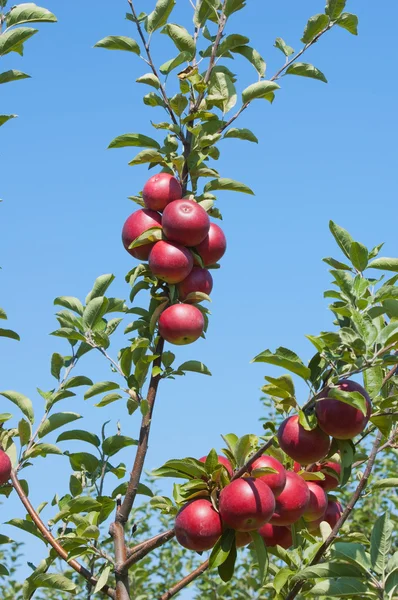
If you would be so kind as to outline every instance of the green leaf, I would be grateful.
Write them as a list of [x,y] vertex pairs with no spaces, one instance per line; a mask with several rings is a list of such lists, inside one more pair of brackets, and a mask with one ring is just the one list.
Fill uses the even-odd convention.
[[269,562],[267,550],[263,539],[257,531],[250,531],[250,534],[254,543],[254,547],[256,553],[261,585],[263,585],[268,572],[268,566]]
[[350,258],[353,266],[361,272],[365,270],[368,263],[368,251],[366,247],[358,242],[353,241],[351,245],[350,252]]
[[311,372],[309,368],[305,366],[299,357],[292,351],[283,347],[278,347],[274,354],[270,350],[266,350],[255,357],[251,362],[263,362],[279,366],[288,370],[298,375],[304,379],[309,380],[311,376]]
[[336,23],[341,27],[345,29],[354,35],[358,35],[358,18],[356,15],[349,13],[343,13]]
[[31,430],[31,424],[27,421],[25,419],[21,419],[18,424],[18,434],[19,432],[20,442],[21,446],[22,446],[26,445],[29,441],[30,440],[32,431]]
[[72,474],[70,477],[69,484],[69,489],[73,497],[81,495],[83,491],[83,487],[81,479],[76,476],[76,475]]
[[383,270],[397,272],[398,274],[398,258],[393,258],[381,257],[374,260],[367,266],[370,268],[380,269]]
[[386,478],[388,479],[383,479],[375,482],[372,487],[374,488],[372,489],[377,489],[398,488],[398,478]]
[[224,14],[228,17],[235,12],[239,11],[240,10],[245,7],[246,3],[246,0],[226,0],[224,10]]
[[58,455],[62,455],[63,453],[58,447],[52,444],[42,443],[34,444],[29,451],[25,452],[24,458],[33,458],[38,456],[45,457],[49,454]]
[[84,441],[93,445],[98,448],[99,448],[101,444],[100,440],[97,435],[84,430],[70,430],[60,434],[57,439],[57,443],[61,441],[66,441],[75,440]]
[[349,563],[358,567],[365,573],[369,573],[371,566],[370,557],[368,553],[366,553],[364,548],[360,543],[344,542],[336,542],[333,547],[333,558],[348,561]]
[[87,296],[85,300],[86,304],[87,304],[94,298],[103,296],[108,288],[115,278],[114,274],[105,274],[98,277],[95,281],[93,287],[91,291]]
[[6,24],[8,28],[14,25],[31,22],[57,22],[55,15],[48,10],[44,8],[39,7],[33,3],[22,3],[12,8],[6,15]]
[[342,390],[337,387],[330,387],[328,393],[328,397],[336,399],[344,403],[354,407],[358,409],[366,416],[367,412],[367,404],[366,400],[363,395],[359,392],[347,392]]
[[97,48],[102,48],[110,50],[119,50],[132,52],[140,56],[140,48],[137,42],[133,39],[128,37],[122,36],[107,36],[96,43],[94,47]]
[[102,444],[102,449],[105,455],[109,456],[113,456],[122,449],[126,447],[138,444],[137,440],[131,438],[126,436],[120,435],[111,436],[106,438]]
[[336,20],[341,14],[344,9],[346,4],[346,0],[327,0],[325,9],[325,13],[329,16],[331,20]]
[[216,190],[229,191],[234,191],[254,195],[254,193],[249,187],[244,184],[231,179],[225,178],[220,178],[209,181],[204,187],[204,192]]
[[39,531],[33,522],[25,520],[18,518],[14,518],[9,521],[5,524],[16,527],[24,531],[33,535],[43,541],[43,539]]
[[383,378],[383,371],[381,367],[373,367],[365,370],[363,374],[365,387],[368,392],[372,398],[376,397],[380,391],[382,386]]
[[[29,590],[29,594],[28,598],[30,598],[32,593],[35,589],[46,588],[44,589],[58,590],[63,592],[67,592],[73,594],[77,594],[77,588],[74,582],[70,579],[62,575],[49,573],[44,573],[37,575],[34,579],[30,581]],[[28,600],[25,597],[24,600]]]
[[392,535],[394,531],[394,526],[388,513],[385,513],[377,519],[373,527],[371,537],[371,547],[370,551],[372,568],[378,575],[384,575],[389,557],[392,541]]
[[310,566],[303,569],[292,578],[292,582],[299,580],[315,579],[319,578],[350,577],[360,577],[364,572],[354,564],[348,564],[340,562],[326,562],[324,563]]
[[341,458],[341,462],[340,485],[342,486],[346,484],[350,478],[351,474],[352,465],[354,460],[355,454],[355,447],[351,440],[336,440],[337,446],[338,446]]
[[216,9],[220,6],[220,0],[198,0],[196,4],[194,16],[194,24],[202,28],[207,20],[210,16],[215,14]]
[[381,330],[379,334],[376,342],[382,346],[387,346],[393,343],[398,340],[398,322],[396,321],[391,323],[390,323]]
[[0,57],[13,51],[21,55],[23,55],[23,43],[35,34],[39,30],[25,27],[19,27],[19,28],[12,30],[4,32],[0,37]]
[[194,360],[190,360],[185,362],[178,367],[177,371],[187,371],[194,372],[207,375],[211,375],[211,373],[207,367],[202,362]]
[[155,89],[159,89],[160,87],[160,82],[157,76],[156,76],[152,73],[147,73],[137,79],[136,80],[137,83],[140,83],[149,85],[155,88]]
[[275,41],[274,46],[275,47],[283,52],[283,54],[287,57],[292,56],[290,55],[294,54],[294,49],[288,45],[286,43],[282,38],[278,37]]
[[32,424],[34,421],[34,415],[33,406],[31,400],[25,396],[17,392],[13,391],[3,391],[5,392],[0,392],[0,394],[16,405]]
[[0,337],[4,337],[18,341],[20,341],[20,337],[15,331],[7,329],[0,328]]
[[82,304],[78,298],[67,296],[62,296],[54,299],[54,305],[58,305],[62,306],[79,314],[79,315],[83,315],[83,311],[84,309]]
[[286,71],[286,74],[296,75],[316,79],[327,83],[327,80],[324,74],[317,68],[311,64],[299,62],[295,62],[290,65]]
[[109,381],[105,381],[103,382],[99,382],[95,384],[90,388],[86,392],[84,396],[86,400],[96,395],[116,389],[120,389],[119,384]]
[[71,412],[65,412],[61,413],[57,413],[52,415],[47,419],[43,422],[38,431],[38,437],[41,438],[58,428],[63,426],[78,419],[83,418],[79,414]]
[[[245,36],[238,34],[230,34],[223,39],[217,50],[217,56],[221,56],[236,48],[241,47],[247,44],[250,40]],[[210,46],[210,49],[203,53],[203,56],[211,56],[212,46]]]
[[140,147],[160,149],[160,146],[158,142],[152,138],[149,137],[142,134],[134,133],[128,133],[117,137],[111,141],[108,147],[109,149],[116,148],[129,147],[131,146],[136,147]]
[[209,558],[209,568],[214,568],[219,566],[224,563],[227,559],[230,553],[235,541],[235,530],[227,529],[217,541],[213,548]]
[[[190,61],[190,54],[187,52],[181,52],[174,58],[167,61],[160,66],[159,69],[162,74],[167,75],[173,70],[185,62]],[[149,104],[152,106],[164,106],[164,102],[161,98],[158,102]],[[144,101],[145,103],[145,98]]]
[[229,128],[231,129],[227,130],[223,137],[226,138],[235,138],[243,140],[246,140],[251,142],[258,143],[258,139],[251,130],[243,128],[244,129],[233,128]]
[[230,581],[234,573],[235,564],[237,556],[236,546],[233,545],[229,554],[227,558],[218,568],[218,572],[220,577],[222,581],[226,582]]
[[143,150],[136,155],[133,160],[129,162],[129,166],[133,166],[146,163],[166,165],[164,157],[160,153],[155,150],[151,149]]
[[154,10],[150,13],[146,19],[145,24],[146,32],[151,33],[166,24],[168,18],[174,7],[176,0],[157,0]]
[[1,424],[11,419],[14,416],[10,413],[0,413],[0,424]]
[[187,97],[180,93],[179,93],[170,98],[169,100],[171,108],[172,108],[177,115],[177,116],[181,116],[181,115],[187,106],[188,105],[188,101]]
[[64,358],[58,353],[53,353],[53,354],[51,358],[51,373],[58,381],[60,378],[60,374],[62,369],[64,365]]
[[241,467],[245,464],[248,458],[256,448],[258,443],[258,437],[252,434],[246,434],[238,439],[235,445],[233,454],[234,454],[236,460],[237,466]]
[[336,260],[331,257],[327,257],[322,259],[325,263],[331,266],[335,269],[340,270],[345,270],[350,271],[353,269],[348,265],[346,264]]
[[0,126],[4,125],[6,122],[12,119],[17,117],[17,115],[0,115]]
[[70,453],[68,456],[71,466],[74,471],[79,471],[85,468],[89,473],[93,473],[100,467],[100,463],[97,457],[90,453],[82,452],[76,453]]
[[336,241],[340,248],[348,259],[350,259],[350,254],[351,246],[354,241],[348,232],[343,228],[339,226],[332,221],[329,221],[329,228]]
[[0,84],[2,84],[6,83],[23,79],[30,78],[30,76],[20,71],[16,70],[10,70],[0,74]]
[[108,307],[108,299],[104,297],[97,297],[90,300],[87,304],[84,310],[83,317],[83,323],[86,329],[93,329],[100,319],[106,314]]
[[398,568],[395,569],[389,573],[385,581],[385,591],[390,597],[391,598],[398,585]]
[[160,225],[157,227],[151,227],[145,231],[135,239],[133,241],[129,246],[129,250],[140,246],[145,245],[150,242],[155,242],[163,239],[163,231]]
[[360,579],[351,577],[340,577],[337,579],[326,579],[315,584],[307,593],[308,596],[313,596],[317,597],[324,596],[330,597],[333,596],[342,597],[346,596],[351,597],[359,596],[361,597],[369,592],[369,586]]
[[329,24],[330,20],[328,15],[320,13],[320,14],[315,15],[309,19],[305,28],[303,36],[301,40],[305,45],[313,41],[315,37],[325,29]]
[[195,55],[196,49],[195,42],[193,38],[185,28],[180,25],[168,23],[161,32],[168,35],[172,40],[180,52],[188,52],[192,59]]
[[7,568],[2,564],[0,564],[0,577],[9,576],[10,573],[9,572]]
[[175,459],[167,461],[162,467],[151,472],[155,477],[168,477],[190,479],[201,479],[202,477],[206,477],[206,469],[204,464],[193,458],[184,458],[186,459],[179,460]]
[[92,380],[85,376],[74,376],[76,377],[72,377],[63,383],[63,388],[65,389],[69,389],[74,387],[78,387],[84,385],[93,385],[93,384]]
[[242,99],[243,103],[247,103],[252,101],[255,99],[263,99],[270,100],[271,96],[270,96],[275,90],[280,89],[279,85],[272,81],[265,80],[252,84],[242,91]]
[[109,565],[104,567],[94,589],[94,594],[95,594],[101,590],[106,585],[113,567]]

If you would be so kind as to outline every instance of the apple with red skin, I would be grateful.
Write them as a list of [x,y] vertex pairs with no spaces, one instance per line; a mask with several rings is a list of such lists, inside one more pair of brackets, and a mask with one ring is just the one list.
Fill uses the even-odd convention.
[[213,279],[209,270],[194,266],[189,275],[181,282],[177,286],[179,297],[182,302],[191,303],[201,302],[199,301],[201,300],[187,299],[188,294],[200,292],[210,296],[213,286]]
[[286,471],[282,464],[274,457],[263,455],[253,462],[249,470],[251,472],[255,469],[270,467],[276,470],[278,473],[271,473],[257,477],[262,481],[268,485],[276,498],[281,494],[285,486],[286,480]]
[[139,260],[147,260],[154,243],[149,243],[130,249],[128,248],[134,240],[147,230],[152,228],[161,226],[162,220],[160,214],[152,210],[146,209],[140,209],[130,215],[125,222],[122,231],[122,241],[125,248],[132,256]]
[[177,284],[184,280],[189,274],[193,267],[193,258],[191,252],[183,246],[175,243],[161,240],[154,245],[149,254],[149,265],[152,272],[155,276],[164,281],[171,284]]
[[220,227],[216,223],[211,223],[208,234],[202,242],[196,246],[196,250],[202,259],[204,266],[208,266],[217,263],[223,256],[226,250],[226,238],[224,233]]
[[143,199],[146,208],[157,211],[163,211],[169,203],[182,197],[182,189],[180,184],[175,177],[168,173],[160,173],[151,177],[144,186],[143,191]]
[[281,425],[278,431],[278,439],[280,447],[288,456],[303,465],[308,465],[318,461],[326,456],[330,447],[330,438],[318,427],[312,430],[308,431],[299,423],[299,417],[295,415],[286,419]]
[[365,389],[359,384],[351,380],[342,380],[336,385],[341,391],[350,392],[358,392],[365,398],[367,407],[366,416],[358,409],[337,399],[328,397],[329,388],[325,388],[321,396],[316,403],[316,414],[318,421],[319,427],[326,433],[337,439],[352,439],[364,430],[371,416],[371,401],[369,396]]
[[10,478],[12,465],[10,459],[6,453],[2,450],[0,450],[0,485],[5,484]]
[[[226,467],[228,473],[232,478],[233,473],[233,469],[229,460],[225,457],[221,455],[218,455],[218,463]],[[205,463],[208,456],[204,456],[199,459],[200,462]]]
[[[333,461],[329,461],[319,464],[313,465],[310,469],[311,472],[322,472],[326,478],[323,480],[316,480],[316,484],[321,487],[325,491],[331,491],[335,489],[339,486],[339,483],[341,471],[341,464]],[[336,473],[336,477],[324,471],[325,468],[327,468],[335,473]]]
[[290,527],[282,526],[277,526],[267,523],[263,527],[259,529],[259,535],[263,538],[264,542],[267,547],[272,547],[278,545],[285,549],[289,549],[293,544],[291,529]]
[[286,483],[283,491],[276,500],[275,511],[270,521],[271,525],[283,526],[290,525],[300,519],[304,514],[310,501],[310,491],[305,481],[293,471],[286,471]]
[[321,522],[326,521],[330,526],[333,529],[343,512],[343,509],[340,502],[329,499],[325,514],[320,518],[307,524],[307,527],[310,532],[316,532],[320,526]]
[[269,487],[263,482],[258,479],[252,478],[240,478],[233,481],[221,490],[219,500],[219,510],[222,521],[227,526],[239,531],[251,531],[259,528],[264,524],[270,520],[275,508],[275,499],[273,494]]
[[172,202],[165,207],[163,214],[162,223],[164,232],[167,238],[171,241],[187,246],[197,246],[205,239],[209,232],[210,224],[210,220],[208,215],[201,205],[192,200],[186,199],[180,199]]
[[199,309],[192,305],[186,304],[174,304],[163,311],[160,316],[158,323],[160,336],[170,343],[177,345],[186,345],[194,342],[202,335],[204,328],[204,319],[203,315]]
[[328,505],[328,499],[326,494],[324,490],[314,481],[306,481],[310,494],[310,499],[306,509],[303,515],[304,520],[309,522],[311,521],[315,521],[324,516]]
[[199,552],[208,550],[212,548],[222,534],[222,524],[220,516],[209,500],[201,498],[192,500],[182,507],[177,514],[174,527],[177,541],[185,548]]

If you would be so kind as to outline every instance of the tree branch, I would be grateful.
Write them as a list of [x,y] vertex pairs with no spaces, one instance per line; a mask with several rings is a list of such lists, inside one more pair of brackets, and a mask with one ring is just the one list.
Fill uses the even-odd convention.
[[[376,436],[363,476],[359,482],[357,487],[352,497],[335,526],[308,566],[316,565],[321,559],[328,548],[329,548],[336,538],[341,527],[348,518],[359,498],[367,483],[373,467],[383,434],[379,431]],[[300,591],[304,583],[303,581],[298,581],[293,587],[289,594],[287,595],[286,600],[293,600]]]
[[232,481],[241,477],[248,471],[250,467],[257,459],[261,457],[264,453],[273,443],[273,439],[272,438],[264,444],[240,469],[233,474],[231,481]]
[[168,600],[174,596],[180,591],[201,575],[208,569],[209,565],[209,560],[206,561],[184,578],[182,579],[165,593],[161,596],[159,600]]
[[124,563],[121,568],[124,570],[129,569],[133,565],[143,558],[149,553],[167,542],[172,539],[175,535],[174,529],[171,529],[156,536],[146,541],[141,543],[127,551],[128,558]]
[[[117,521],[117,515],[114,523],[112,523],[109,531],[113,539],[114,544],[115,558],[116,595],[116,600],[130,600],[130,592],[128,571],[124,571],[122,567],[126,560],[126,545],[125,541],[124,528],[123,524]],[[119,505],[116,510],[119,511]]]
[[[116,520],[124,525],[127,521],[134,503],[144,464],[148,446],[152,415],[156,398],[158,386],[161,378],[160,375],[152,376],[149,385],[147,399],[148,405],[148,409],[142,420],[138,445],[134,463],[130,478],[125,496],[117,515]],[[156,347],[155,352],[159,357],[153,361],[153,367],[160,367],[164,344],[164,339],[160,337]]]
[[[68,563],[74,570],[85,578],[90,584],[95,586],[97,583],[97,579],[93,577],[89,571],[75,560],[73,559],[68,560],[68,553],[54,537],[45,525],[31,504],[23,490],[14,470],[11,473],[11,478],[12,484],[17,494],[32,520],[44,538],[52,547],[57,553],[59,557]],[[101,592],[113,599],[116,600],[116,595],[115,590],[106,585],[102,588]]]

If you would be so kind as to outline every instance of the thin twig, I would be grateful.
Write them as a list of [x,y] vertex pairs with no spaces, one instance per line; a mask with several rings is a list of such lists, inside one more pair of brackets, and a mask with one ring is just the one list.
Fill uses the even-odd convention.
[[209,565],[209,560],[206,561],[184,578],[167,591],[166,593],[161,596],[159,600],[168,600],[174,596],[180,591],[201,575],[208,569]]
[[156,536],[146,541],[141,543],[127,551],[128,557],[122,566],[122,570],[128,569],[137,562],[143,558],[149,553],[167,542],[172,539],[175,535],[174,529],[171,529]]
[[250,467],[257,459],[261,457],[264,453],[273,443],[273,439],[272,438],[259,448],[259,449],[241,468],[236,471],[230,481],[232,481],[241,477],[247,472],[248,472]]
[[[47,528],[25,494],[14,470],[11,473],[11,478],[12,484],[17,494],[32,520],[44,538],[52,547],[57,553],[59,557],[68,563],[74,570],[85,578],[90,584],[95,586],[97,583],[97,579],[93,577],[89,571],[75,560],[73,559],[68,559],[68,553],[62,546],[53,536]],[[116,600],[116,595],[115,590],[106,585],[100,591],[107,596]]]

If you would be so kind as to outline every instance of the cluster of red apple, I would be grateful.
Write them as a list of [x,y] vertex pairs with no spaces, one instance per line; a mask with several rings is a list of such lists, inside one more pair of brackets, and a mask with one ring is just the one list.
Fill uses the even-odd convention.
[[[326,521],[333,528],[342,514],[342,507],[338,501],[328,497],[326,493],[338,487],[341,469],[338,456],[327,459],[331,444],[330,436],[339,439],[351,439],[363,431],[369,420],[371,408],[370,398],[362,386],[351,380],[342,380],[336,385],[341,391],[358,392],[365,398],[368,409],[367,415],[355,407],[336,399],[328,397],[328,387],[317,401],[315,410],[318,418],[318,426],[308,432],[299,422],[298,415],[289,417],[282,423],[278,431],[279,445],[293,464],[288,471],[274,456],[263,455],[251,464],[248,475],[231,481],[219,491],[217,508],[208,498],[193,499],[180,509],[175,522],[175,531],[177,539],[181,545],[191,550],[202,551],[211,549],[226,528],[236,530],[236,546],[245,546],[251,542],[250,531],[257,530],[267,546],[279,545],[287,549],[292,545],[291,525],[303,518],[309,531],[317,534],[322,521]],[[225,467],[229,477],[233,477],[233,469],[229,459],[219,455],[218,462]],[[309,472],[322,472],[324,479],[306,480],[302,475]],[[272,473],[260,474],[265,468],[272,469]],[[199,460],[205,462],[206,456]]]
[[[129,216],[123,227],[122,234],[123,245],[130,254],[140,260],[148,260],[151,271],[157,278],[169,284],[176,285],[180,302],[165,309],[159,319],[159,331],[161,336],[171,343],[181,345],[194,342],[202,335],[204,328],[204,320],[202,312],[192,304],[198,302],[198,293],[209,295],[213,285],[212,275],[206,267],[216,264],[226,251],[226,238],[221,228],[210,220],[208,214],[200,204],[194,200],[182,198],[182,188],[177,179],[168,173],[159,173],[148,180],[143,189],[143,200],[146,208],[138,210]],[[161,228],[164,239],[131,248],[132,243],[144,233],[155,228]],[[202,262],[199,266],[198,256]]]
[[4,451],[5,450],[0,449],[0,485],[2,485],[6,483],[10,478],[12,465],[11,464],[10,458],[8,456]]

